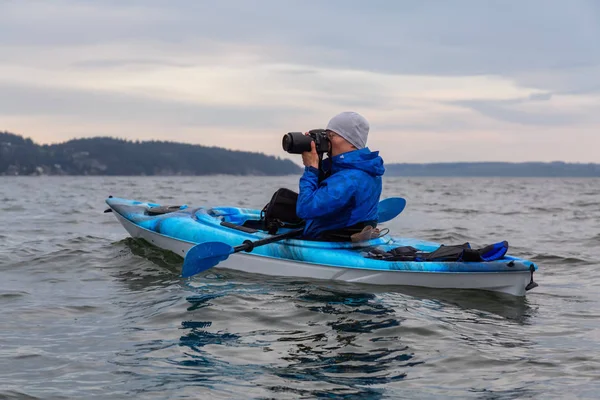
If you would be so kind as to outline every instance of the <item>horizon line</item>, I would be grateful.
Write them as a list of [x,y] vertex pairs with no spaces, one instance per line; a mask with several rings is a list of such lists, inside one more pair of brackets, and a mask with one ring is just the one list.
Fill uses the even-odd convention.
[[[290,157],[290,154],[283,152],[283,155],[278,155],[246,150],[242,150],[231,148],[183,141],[179,141],[160,139],[130,139],[116,136],[104,135],[73,137],[67,140],[51,142],[39,142],[30,137],[17,133],[11,132],[7,130],[1,130],[0,133],[8,134],[31,140],[35,144],[41,146],[48,145],[48,146],[65,144],[71,141],[104,138],[129,142],[137,142],[141,143],[152,142],[158,142],[180,144],[210,148],[222,149],[235,152],[242,152],[259,154],[267,156],[282,158],[287,159],[301,166],[302,164],[295,161],[295,158]],[[441,161],[419,162],[394,162],[386,163],[386,165],[418,165],[451,164],[472,164],[493,163],[516,164],[528,164],[532,163],[541,164],[554,164],[558,163],[567,164],[577,164],[600,165],[600,162],[588,161],[566,161],[562,160],[542,161],[537,160],[521,161],[487,160],[483,161]]]

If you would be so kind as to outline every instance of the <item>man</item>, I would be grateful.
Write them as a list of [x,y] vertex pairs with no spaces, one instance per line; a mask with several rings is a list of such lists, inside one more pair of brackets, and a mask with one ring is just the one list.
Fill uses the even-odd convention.
[[301,154],[305,168],[299,183],[299,192],[296,210],[297,216],[307,221],[304,232],[304,238],[327,239],[328,234],[346,228],[359,231],[367,225],[376,226],[379,199],[382,191],[382,176],[385,171],[382,158],[375,152],[371,152],[366,146],[370,126],[366,119],[356,112],[342,112],[331,119],[326,128],[331,148],[330,158],[323,161],[331,174],[319,184],[319,159],[314,142],[310,143],[312,151]]

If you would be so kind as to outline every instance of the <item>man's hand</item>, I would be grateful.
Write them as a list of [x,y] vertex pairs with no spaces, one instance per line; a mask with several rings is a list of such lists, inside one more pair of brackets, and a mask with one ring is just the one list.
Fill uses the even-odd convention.
[[313,167],[317,169],[318,169],[318,165],[319,161],[318,154],[317,154],[314,141],[311,141],[311,151],[309,152],[303,152],[302,154],[302,158],[304,166],[309,167]]

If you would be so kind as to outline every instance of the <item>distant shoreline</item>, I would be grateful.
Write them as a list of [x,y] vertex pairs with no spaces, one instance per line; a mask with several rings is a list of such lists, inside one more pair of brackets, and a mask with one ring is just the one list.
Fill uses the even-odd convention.
[[[110,177],[154,176],[177,177],[220,176],[301,176],[303,168],[290,160],[258,153],[229,150],[222,148],[163,141],[133,141],[104,137],[76,139],[54,145],[39,145],[27,138],[7,132],[0,132],[0,176],[100,176]],[[569,163],[556,161],[552,162],[454,162],[432,163],[387,163],[384,177],[431,177],[446,178],[450,177],[545,178],[600,178],[600,163]]]
[[453,163],[403,164],[391,164],[386,167],[386,175],[391,176],[432,177],[495,177],[518,178],[532,177],[563,178],[570,177],[589,178],[600,177],[600,164],[590,163],[538,162],[521,162],[517,163],[501,162],[457,162]]

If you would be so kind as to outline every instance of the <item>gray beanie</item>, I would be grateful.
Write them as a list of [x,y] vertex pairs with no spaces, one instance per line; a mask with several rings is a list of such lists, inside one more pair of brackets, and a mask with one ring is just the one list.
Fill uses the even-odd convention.
[[342,137],[358,149],[365,148],[370,127],[368,121],[361,115],[355,112],[343,112],[331,118],[325,130],[330,130]]

